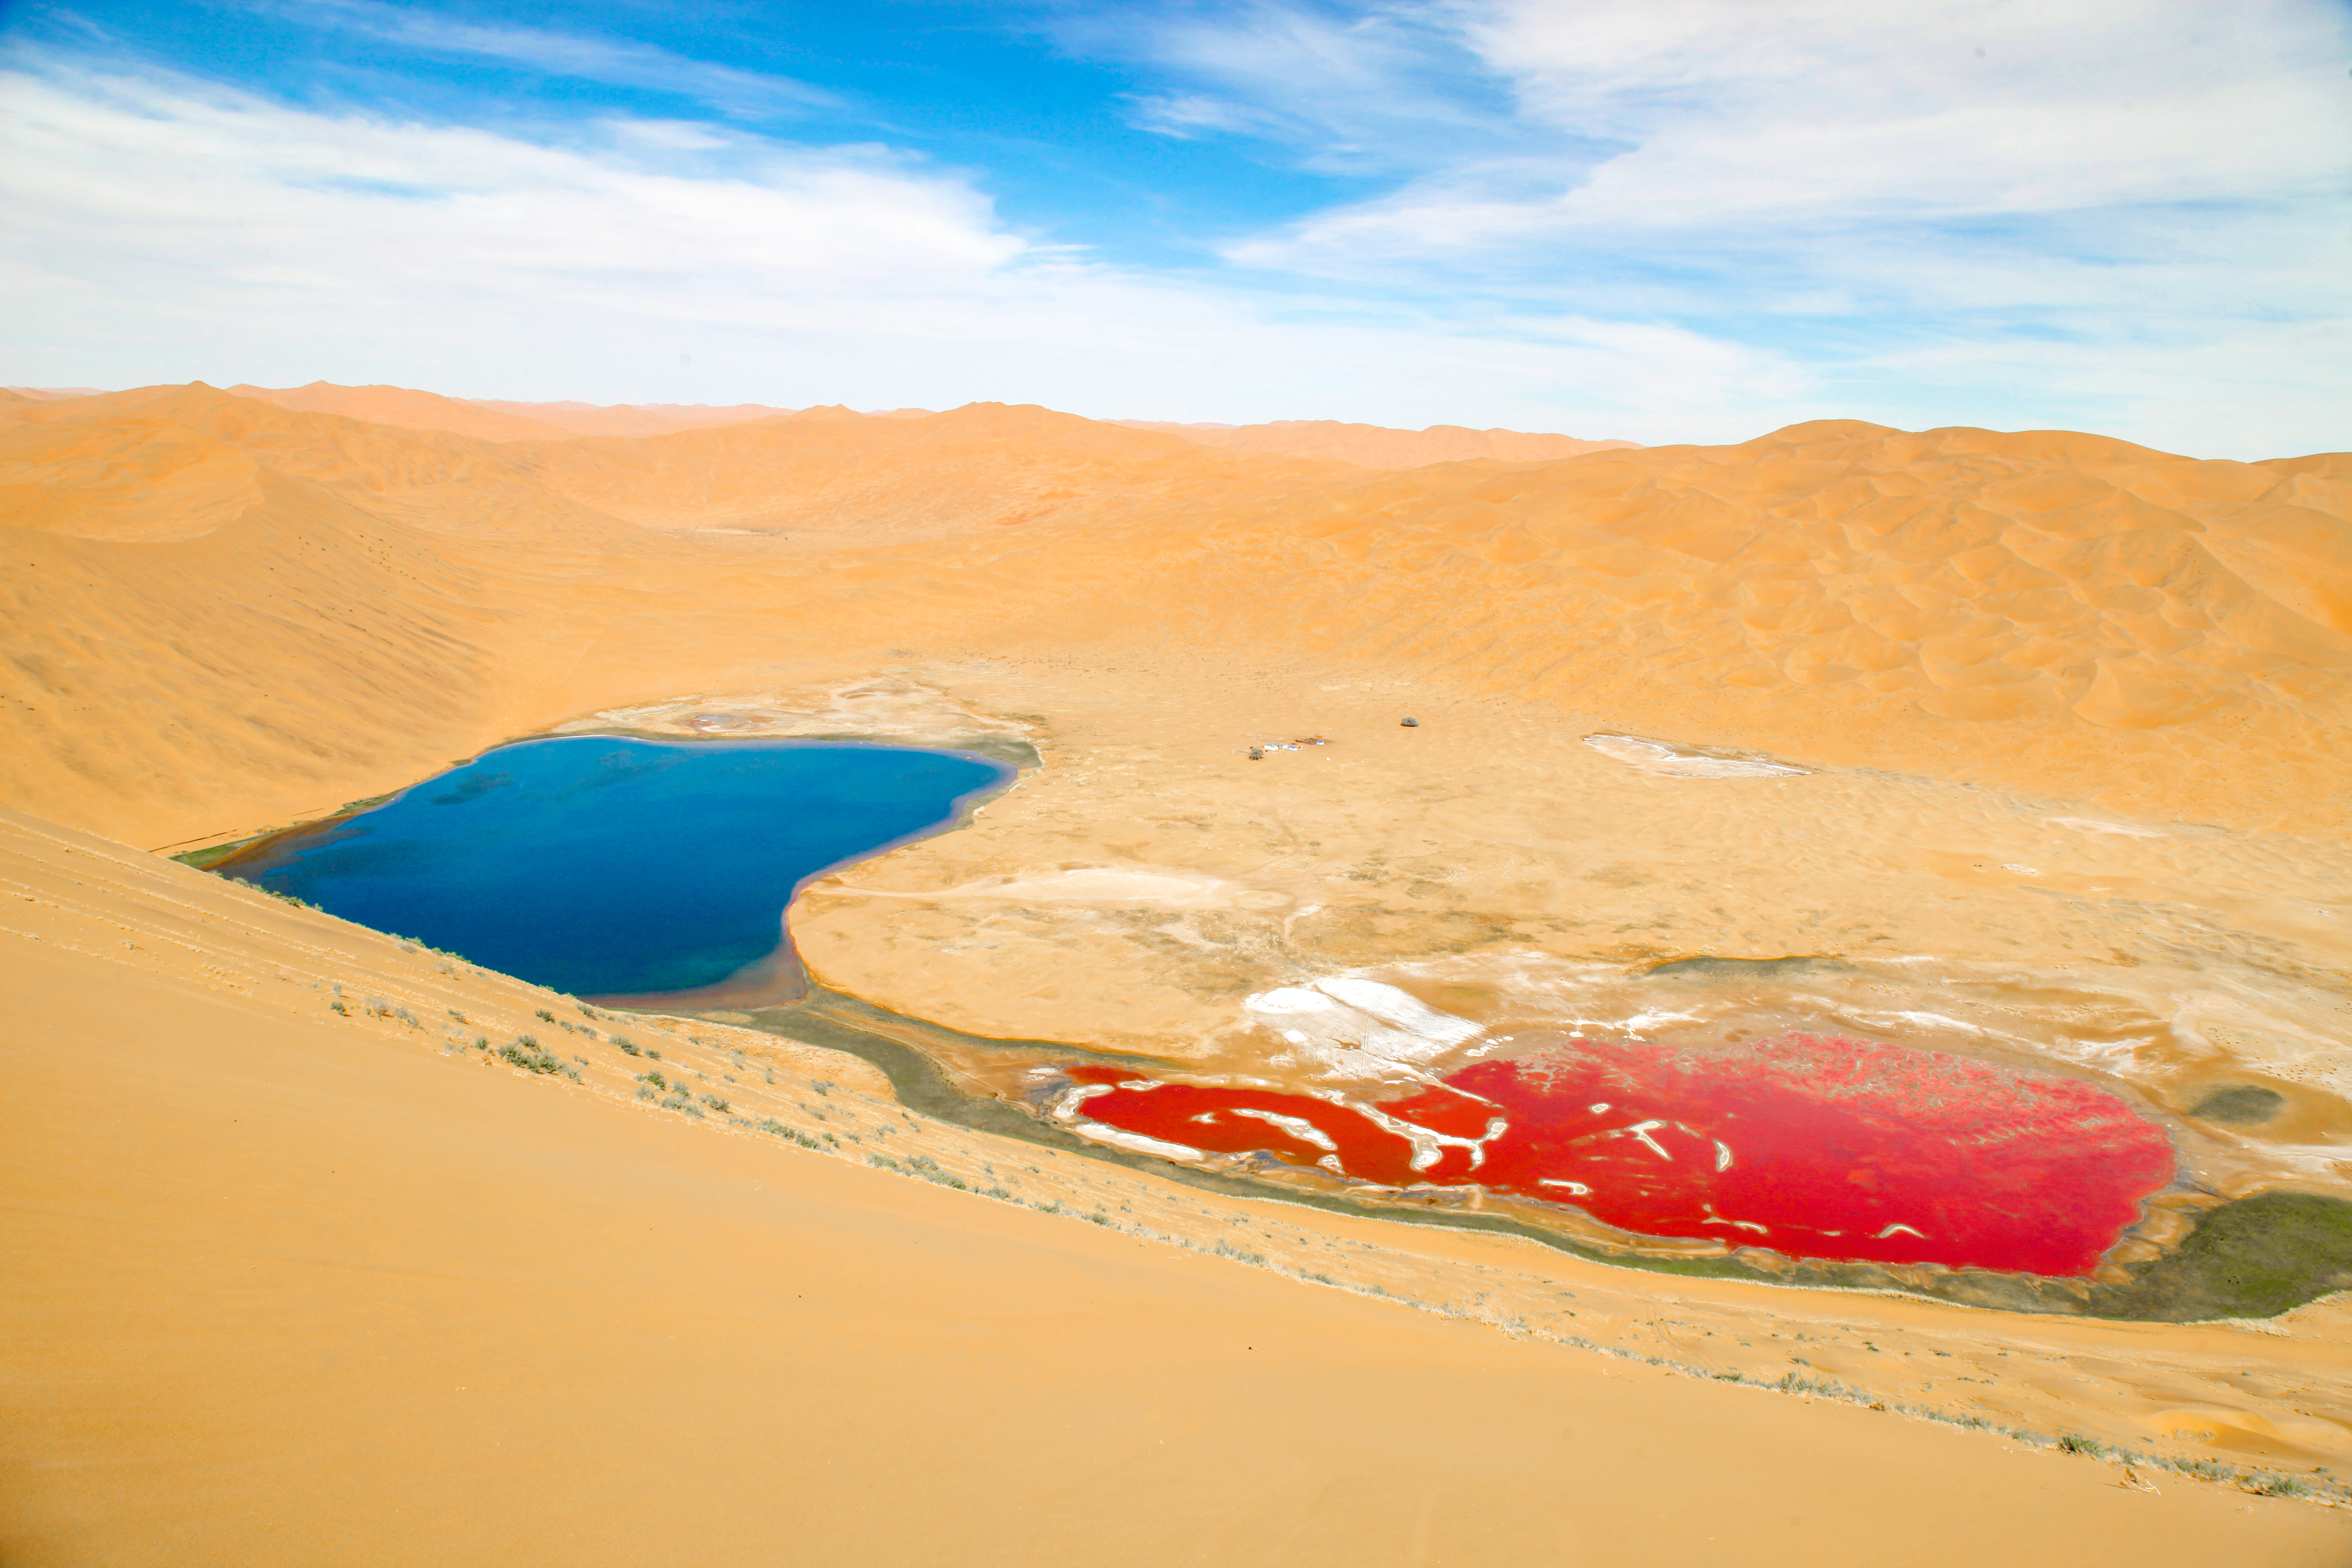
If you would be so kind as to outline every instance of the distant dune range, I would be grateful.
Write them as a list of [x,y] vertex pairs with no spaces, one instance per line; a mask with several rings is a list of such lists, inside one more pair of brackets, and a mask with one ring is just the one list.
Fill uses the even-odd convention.
[[[2229,822],[2339,826],[2352,639],[2347,456],[2205,463],[2070,433],[1897,432],[1851,421],[1798,426],[1736,447],[1616,449],[1538,464],[1486,460],[1384,471],[1200,446],[1181,437],[1003,405],[887,420],[823,410],[642,438],[484,439],[293,410],[194,384],[5,405],[0,455],[10,522],[42,548],[12,555],[11,654],[21,672],[2,721],[23,805],[80,825],[158,842],[243,814],[273,780],[305,798],[383,780],[385,736],[418,758],[615,701],[665,695],[775,658],[779,637],[987,645],[1006,637],[1077,645],[1150,636],[1297,651],[1712,742],[2047,791]],[[667,628],[623,647],[614,616]]]
[[1566,436],[1440,425],[1415,431],[1333,421],[1285,421],[1234,426],[1120,420],[1126,426],[1176,434],[1201,445],[1339,461],[1369,468],[1403,468],[1489,458],[1513,463],[1555,459],[1601,450],[1636,448],[1637,444],[1621,440],[1586,440]]
[[[854,413],[838,405],[796,410],[766,405],[593,405],[576,402],[538,403],[454,398],[391,385],[352,387],[320,382],[296,388],[272,389],[239,384],[228,392],[299,411],[331,413],[404,428],[443,430],[498,442],[583,436],[643,437],[779,417],[838,418]],[[1635,446],[1621,440],[1590,441],[1564,436],[1438,426],[1416,431],[1331,421],[1285,421],[1243,426],[1119,420],[1115,425],[1173,434],[1199,445],[1344,462],[1360,467],[1402,468],[1490,457],[1514,462],[1541,460]],[[908,408],[870,413],[862,417],[925,418],[934,411]],[[92,389],[17,389],[44,398],[93,393]]]
[[[2328,1562],[2342,1516],[2163,1474],[2160,1494],[2126,1490],[2085,1440],[2267,1474],[2352,1468],[2352,1310],[2306,1257],[2243,1251],[2263,1322],[2116,1322],[1632,1269],[1398,1217],[1277,1205],[910,1112],[866,1064],[733,1023],[618,1018],[159,858],[331,815],[550,728],[1029,742],[1044,761],[964,826],[820,879],[793,906],[792,931],[818,980],[875,1006],[967,1088],[1077,1043],[1202,1076],[1369,1082],[1386,1058],[1257,1019],[1268,990],[1372,976],[1473,1036],[1695,1009],[1718,1041],[1808,1024],[1801,985],[1844,986],[1876,1011],[1864,1034],[2090,1079],[2167,1129],[2183,1171],[2100,1268],[2126,1286],[2225,1199],[2352,1197],[2352,455],[2198,462],[2093,436],[1809,423],[1733,446],[1507,452],[1419,461],[1450,435],[1301,425],[1223,440],[990,403],[929,415],[476,405],[391,387],[233,394],[196,383],[82,396],[0,395],[0,858],[12,896],[0,947],[23,1049],[1,1139],[24,1224],[0,1317],[20,1415],[0,1458],[0,1556],[14,1562],[361,1559],[512,1563],[592,1531],[632,1561],[1054,1561],[1284,1562],[1705,1560],[1903,1562]],[[711,1100],[656,1109],[617,1029]],[[2034,1435],[2086,1434],[2066,1458],[1903,1414]],[[532,1030],[560,1056],[530,1072],[495,1048]],[[1311,1442],[1231,1441],[1295,1422]]]

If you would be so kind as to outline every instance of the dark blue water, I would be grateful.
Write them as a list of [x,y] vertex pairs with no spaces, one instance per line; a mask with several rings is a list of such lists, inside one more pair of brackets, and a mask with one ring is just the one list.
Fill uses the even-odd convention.
[[968,799],[1003,786],[1014,770],[969,753],[849,743],[775,742],[660,742],[596,736],[527,742],[495,751],[362,814],[267,844],[215,868],[375,929],[412,937],[498,971],[576,995],[614,995],[683,991],[714,984],[776,953],[783,940],[782,914],[799,883],[829,868],[952,823]]

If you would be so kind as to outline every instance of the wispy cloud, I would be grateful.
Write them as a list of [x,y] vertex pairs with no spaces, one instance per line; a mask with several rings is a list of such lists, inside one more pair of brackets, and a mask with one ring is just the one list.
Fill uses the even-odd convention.
[[532,72],[677,95],[693,100],[736,120],[786,118],[842,105],[839,95],[808,83],[699,60],[635,40],[546,29],[467,22],[429,10],[378,0],[247,0],[254,9],[302,24],[354,32],[428,54],[496,61]]
[[1210,8],[1142,6],[1072,15],[1059,27],[1072,47],[1140,61],[1189,83],[1185,90],[1138,95],[1135,122],[1141,128],[1176,136],[1223,131],[1282,142],[1310,166],[1357,174],[1416,171],[1475,147],[1510,143],[1517,131],[1500,99],[1484,100],[1477,89],[1478,65],[1444,6],[1389,6],[1341,14],[1275,0],[1249,0],[1239,6]]

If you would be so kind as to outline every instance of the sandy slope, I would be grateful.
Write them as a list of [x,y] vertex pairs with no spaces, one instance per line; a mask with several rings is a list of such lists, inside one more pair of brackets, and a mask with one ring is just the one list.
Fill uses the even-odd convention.
[[[1672,1369],[1779,1371],[1799,1353],[1891,1399],[1980,1368],[2103,1430],[2129,1405],[2195,1420],[2273,1341],[2228,1329],[2180,1340],[2106,1394],[2135,1331],[2036,1324],[1988,1343],[1978,1314],[1864,1300],[1829,1337],[1760,1289],[1636,1291],[1612,1270],[1557,1267],[1528,1249],[1223,1199],[908,1117],[861,1087],[860,1065],[733,1031],[585,1019],[568,1002],[108,844],[10,815],[0,826],[9,915],[0,939],[18,1048],[5,1116],[12,1261],[0,1306],[8,1363],[0,1538],[9,1563],[1234,1563],[1752,1562],[2326,1564],[2346,1546],[2337,1514],[2160,1476],[2158,1492],[2126,1489],[2116,1468],[1865,1408],[1759,1392]],[[662,1052],[661,1069],[795,1140],[637,1100],[613,1029]],[[583,1062],[579,1084],[514,1071],[463,1042],[529,1032]],[[2303,1345],[2305,1387],[2346,1382],[2341,1349]],[[930,1184],[868,1168],[867,1155],[938,1173]],[[1569,1348],[1563,1329],[1623,1353]]]
[[[2060,434],[1802,426],[1740,445],[1387,470],[1228,449],[1035,409],[979,406],[902,420],[840,410],[633,439],[485,440],[235,397],[203,386],[0,404],[0,752],[7,802],[144,849],[217,842],[392,790],[499,740],[631,707],[633,723],[702,711],[798,713],[836,732],[851,710],[950,703],[1042,746],[1047,762],[967,831],[895,854],[814,894],[798,925],[823,971],[852,990],[979,1029],[1171,1050],[1263,1048],[1237,1029],[1239,997],[1288,972],[1378,971],[1475,1010],[1659,956],[1923,953],[1950,974],[2089,987],[2174,1044],[2105,1071],[2162,1114],[2221,1078],[2280,1086],[2296,1118],[2286,1133],[2208,1132],[2207,1173],[2230,1190],[2343,1181],[2347,1003],[2344,671],[2352,660],[2347,458],[2203,463]],[[229,1208],[274,1284],[256,1297],[219,1272],[224,1232],[190,1201],[153,1208],[153,1237],[103,1230],[121,1186],[16,1179],[48,1214],[25,1342],[55,1344],[115,1380],[35,1384],[47,1434],[16,1461],[50,1466],[24,1529],[62,1542],[115,1504],[102,1479],[123,1453],[154,1500],[223,1498],[190,1433],[305,1493],[322,1455],[397,1452],[364,1508],[303,1507],[282,1558],[337,1556],[388,1510],[447,1494],[465,1531],[545,1531],[550,1469],[604,1497],[647,1464],[680,1560],[724,1557],[721,1498],[824,1463],[809,1435],[847,1432],[861,1508],[897,1508],[899,1474],[871,1457],[922,1433],[990,1453],[946,1519],[983,1495],[1064,1554],[1185,1483],[1258,1499],[1289,1555],[1427,1527],[1351,1499],[1406,1451],[1428,1491],[1394,1494],[1433,1521],[1484,1518],[1482,1560],[1570,1552],[1583,1506],[1545,1512],[1557,1475],[1657,1487],[1667,1524],[1694,1531],[1888,1457],[1972,1478],[1980,1461],[2033,1542],[2086,1531],[2158,1562],[2222,1550],[2168,1480],[2162,1501],[2084,1489],[2073,1462],[1856,1411],[1780,1470],[1708,1469],[1707,1512],[1616,1451],[1684,1449],[1725,1431],[1752,1456],[1815,1418],[1785,1401],[1677,1383],[1621,1407],[1605,1443],[1476,1449],[1479,1464],[1409,1447],[1406,1416],[1447,1426],[1468,1378],[1530,1423],[1620,1386],[1553,1385],[1505,1343],[1383,1337],[1378,1308],[1250,1276],[1244,1295],[1211,1303],[1206,1265],[1174,1254],[1120,1274],[1135,1241],[828,1165],[786,1213],[719,1202],[766,1178],[591,1104],[529,1133],[519,1108],[572,1092],[439,1060],[433,1032],[328,1016],[311,987],[404,994],[420,1019],[447,1005],[530,1027],[518,995],[203,879],[110,853],[70,959],[35,926],[18,1012],[54,1089],[11,1101],[34,1121],[16,1147],[103,1136],[146,1191],[210,1191],[238,1104],[274,1110]],[[2055,1423],[2305,1467],[2336,1460],[2352,1414],[2315,1370],[2342,1353],[2335,1308],[2305,1309],[2291,1337],[2068,1325],[2062,1369],[2009,1367],[2024,1330],[2001,1315],[1937,1307],[1976,1368],[1967,1395],[2039,1431]],[[1664,1298],[1652,1277],[1593,1268],[1628,1334],[1834,1346],[1814,1363],[1867,1385],[1881,1363],[1854,1347],[1924,1329],[1855,1318],[1853,1297]],[[866,1281],[812,1334],[890,1323],[920,1378],[879,1363],[877,1407],[844,1416],[833,1373],[752,1331],[794,1278],[777,1259],[804,1248]],[[1509,1265],[1370,1219],[1283,1244],[1321,1273],[1359,1237],[1395,1250],[1394,1279],[1557,1310],[1562,1264]],[[1299,1342],[1330,1335],[1418,1391],[1378,1401],[1294,1354],[1281,1384],[1206,1352],[1160,1364],[1133,1344],[1299,1313]],[[1020,1374],[971,1366],[953,1321],[876,1304],[964,1298],[1041,1263],[1019,1226],[1055,1225],[1051,1298],[1106,1304],[1081,1322],[1005,1309]],[[1816,771],[1769,779],[1675,775],[1581,743],[1598,731],[1772,753]],[[1179,1468],[1127,1449],[1038,1491],[1041,1452],[1098,1455],[1115,1409],[1166,1409]],[[300,1370],[323,1364],[339,1322],[394,1346],[360,1399],[321,1397]],[[171,1258],[164,1293],[215,1326],[174,1348],[119,1271]],[[21,841],[19,880],[63,889],[101,852],[37,828]],[[325,1150],[374,1149],[361,1212],[302,1196]],[[1931,1507],[1916,1490],[1837,1488],[1832,1509],[1875,1531]],[[1255,1492],[1276,1410],[1333,1413]],[[598,1447],[599,1413],[656,1399],[661,1443]],[[231,1344],[261,1359],[268,1394],[238,1393],[202,1370]],[[287,1302],[286,1331],[257,1342],[234,1328],[238,1301]],[[2256,1561],[2323,1561],[2212,1513]],[[158,1533],[252,1515],[156,1501]],[[1324,732],[1339,744],[1250,762],[1251,739]],[[401,1365],[463,1369],[450,1394],[402,1390]],[[1233,1536],[1135,1561],[1245,1561]],[[351,1078],[352,1029],[405,1043]],[[127,1391],[189,1390],[182,1427]],[[503,1391],[486,1418],[447,1402],[481,1378]],[[102,1303],[102,1362],[64,1324]],[[1089,1353],[1054,1360],[1045,1338],[1086,1329]],[[1011,1410],[984,1441],[952,1409]],[[919,1448],[916,1491],[939,1483],[945,1448]],[[236,1041],[271,1042],[257,1064],[220,1071]],[[913,1202],[931,1221],[873,1219],[875,1203]],[[815,1418],[772,1391],[814,1380]],[[1618,1535],[1589,1542],[1593,1561],[1631,1561]]]
[[[430,536],[436,561],[500,580],[468,604],[504,630],[492,738],[615,701],[657,699],[827,647],[1187,644],[1290,649],[1318,663],[1590,715],[1603,727],[2038,791],[2221,823],[2333,827],[2346,819],[2336,768],[2351,657],[2344,458],[2194,463],[2085,437],[1806,426],[1736,447],[1616,451],[1549,465],[1450,464],[1386,474],[1196,447],[1174,437],[992,405],[923,418],[772,420],[646,439],[494,444],[294,412],[193,387],[0,407],[0,420],[72,426],[8,472],[11,521],[89,531],[201,526],[236,496],[238,464],[252,461],[371,515],[391,549]],[[70,618],[16,616],[7,634],[39,670],[8,694],[22,803],[161,842],[223,790],[267,789],[273,769],[114,773],[90,757],[74,784],[41,782],[68,741],[58,703],[141,712],[135,690],[213,656],[169,637],[85,646]],[[425,590],[434,569],[385,565],[369,550],[304,550],[297,512],[252,518],[259,540],[352,582],[356,615]],[[231,607],[268,574],[244,569],[252,545],[211,533],[163,548],[175,580]],[[69,544],[5,563],[22,595],[73,577],[107,597],[150,556]],[[614,614],[651,616],[669,639],[669,593],[699,618],[686,663],[633,660],[611,646]],[[366,639],[299,637],[279,647],[262,626],[254,650],[326,690],[340,660],[367,658]],[[99,454],[170,446],[174,475],[127,492],[70,465],[78,443]],[[114,732],[143,753],[184,711],[166,703]],[[317,790],[370,793],[406,775],[313,769]],[[642,677],[572,683],[583,642]],[[406,732],[418,719],[394,700],[360,720],[375,734]],[[161,417],[195,433],[168,439],[119,422]],[[275,731],[239,744],[303,746]],[[852,552],[816,570],[807,550]]]
[[472,405],[533,420],[580,435],[633,437],[670,434],[684,430],[791,415],[794,410],[751,404],[732,405],[595,405],[579,402],[528,403],[468,398]]
[[1344,462],[1367,468],[1406,468],[1483,458],[1518,462],[1556,459],[1600,450],[1632,448],[1637,444],[1616,439],[1587,440],[1561,435],[1441,425],[1416,431],[1344,422],[1296,420],[1234,426],[1125,420],[1116,422],[1132,427],[1169,432],[1206,446]]
[[386,385],[352,387],[318,381],[300,387],[272,390],[243,384],[228,389],[233,395],[257,399],[298,411],[335,414],[404,428],[443,430],[495,441],[560,437],[574,433],[562,425],[507,413],[430,393]]
[[913,418],[863,417],[844,409],[811,408],[793,416],[632,442],[603,441],[530,448],[539,481],[560,495],[647,527],[782,535],[823,545],[896,543],[994,528],[1056,529],[1108,517],[1159,513],[1173,504],[1214,507],[1244,498],[1284,478],[1328,471],[1267,458],[1213,455],[1169,436],[1135,431],[1034,407],[975,405],[950,413]]

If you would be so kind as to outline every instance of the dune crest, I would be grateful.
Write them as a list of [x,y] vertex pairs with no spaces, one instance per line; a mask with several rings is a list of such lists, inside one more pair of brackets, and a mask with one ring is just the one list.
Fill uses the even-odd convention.
[[792,409],[751,404],[723,406],[675,405],[598,405],[578,402],[533,403],[482,399],[465,399],[474,406],[524,418],[579,435],[628,437],[670,434],[684,430],[791,415]]
[[[467,624],[445,647],[505,696],[507,733],[620,701],[655,701],[772,649],[787,605],[794,639],[852,625],[861,643],[1035,635],[1113,647],[1141,635],[1291,650],[1580,712],[1594,730],[1824,763],[1943,773],[2142,809],[2324,826],[2347,819],[2337,773],[2352,660],[2352,457],[2203,463],[2074,432],[1895,431],[1856,421],[1813,422],[1732,447],[1619,449],[1520,465],[1488,459],[1387,471],[1232,449],[1035,407],[982,403],[938,415],[877,419],[834,407],[652,437],[493,440],[288,408],[197,384],[0,405],[11,526],[57,542],[5,566],[31,604],[54,591],[121,625],[120,636],[90,645],[62,614],[15,617],[6,632],[35,699],[3,720],[32,805],[93,826],[183,817],[196,778],[252,789],[255,760],[309,745],[270,727],[243,766],[162,763],[160,753],[250,721],[206,717],[201,656],[163,616],[127,617],[150,577],[202,624],[308,574],[281,648],[267,617],[233,643],[288,676],[260,689],[335,690],[345,637],[380,611],[403,625]],[[607,616],[674,593],[695,602],[700,649],[682,667],[614,647]],[[150,759],[124,773],[61,728],[65,691],[152,718],[119,743]],[[581,639],[647,674],[623,691],[577,684]],[[332,729],[353,735],[412,728],[395,708]],[[733,578],[734,609],[693,584]]]
[[1732,447],[1664,447],[1593,454],[1569,463],[1434,467],[1333,488],[1267,521],[1320,540],[1362,580],[1364,594],[1400,605],[1404,595],[1482,584],[1489,632],[1517,634],[1486,655],[1496,673],[1543,660],[1538,681],[1583,686],[1629,678],[1687,689],[1893,698],[1917,714],[1969,723],[2072,718],[2103,730],[2158,730],[2231,713],[2257,731],[2344,722],[2352,628],[2352,456],[2338,454],[2255,463],[2192,460],[2074,432],[1896,431],[1850,420],[1800,425]]
[[577,433],[564,426],[415,390],[387,385],[343,386],[321,381],[293,388],[273,389],[241,384],[227,389],[230,395],[268,402],[295,411],[334,414],[404,428],[447,431],[493,441],[560,438]]
[[1365,468],[1405,468],[1482,458],[1517,462],[1558,459],[1596,451],[1635,448],[1637,444],[1618,439],[1587,440],[1566,436],[1437,425],[1418,431],[1336,421],[1289,420],[1246,426],[1119,420],[1118,424],[1175,434],[1205,446],[1343,462]]

